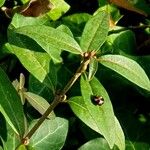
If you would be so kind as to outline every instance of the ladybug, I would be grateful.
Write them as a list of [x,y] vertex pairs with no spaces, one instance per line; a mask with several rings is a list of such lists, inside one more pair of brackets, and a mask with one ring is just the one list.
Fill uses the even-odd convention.
[[101,96],[94,96],[94,94],[91,98],[93,104],[95,105],[99,105],[100,106],[104,104],[104,98]]

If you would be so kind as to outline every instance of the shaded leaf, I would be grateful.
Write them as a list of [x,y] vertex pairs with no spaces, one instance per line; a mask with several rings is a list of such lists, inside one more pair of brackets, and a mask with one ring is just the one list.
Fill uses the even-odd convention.
[[49,48],[50,47],[59,49],[68,51],[72,53],[79,54],[81,54],[82,51],[81,51],[80,47],[74,39],[67,34],[59,31],[51,27],[47,27],[47,26],[42,25],[40,26],[28,26],[19,28],[15,30],[15,32],[20,34],[28,36],[38,43],[47,53],[50,53]]
[[[95,51],[99,50],[99,49],[105,41],[108,33],[109,27],[109,17],[108,13],[104,11],[101,11],[99,12],[94,16],[90,19],[89,20],[86,24],[83,32],[82,35],[80,43],[81,47],[84,52],[88,51],[97,50]],[[94,23],[94,27],[93,25]]]
[[[115,124],[113,109],[108,95],[104,88],[97,79],[94,78],[90,83],[82,78],[81,79],[81,87],[82,97],[74,97],[69,100],[69,103],[73,111],[84,123],[97,132],[101,134],[105,137],[109,144],[111,148],[114,146],[115,140],[115,128],[111,125]],[[94,105],[92,101],[92,96],[96,95],[94,96],[100,96],[104,98],[104,104],[100,106],[98,105]]]
[[[25,92],[24,95],[27,100],[39,113],[43,115],[46,110],[47,110],[50,105],[44,98],[36,94],[29,92]],[[55,117],[54,113],[52,112],[53,113],[49,114],[48,118],[50,119]]]
[[65,142],[68,130],[68,121],[64,119],[58,117],[52,120],[45,120],[42,124],[34,134],[32,137],[31,136],[29,147],[30,145],[33,149],[40,150],[49,150],[47,149],[56,150],[60,150],[63,146]]
[[0,110],[1,112],[4,116],[7,121],[14,131],[21,136],[23,136],[25,130],[24,119],[24,115],[22,106],[21,101],[17,93],[17,92],[9,80],[7,76],[1,68],[0,69],[0,100],[1,98],[0,105]]
[[146,150],[150,149],[150,145],[148,143],[140,142],[130,141],[126,141],[126,150]]
[[78,150],[111,150],[109,147],[108,143],[107,142],[104,138],[98,138],[91,140],[86,143],[79,148]]
[[150,82],[145,72],[140,66],[140,65],[133,60],[123,56],[117,55],[105,55],[100,57],[99,62],[105,66],[115,71],[120,74],[124,77],[128,79],[130,81],[136,84],[142,88],[146,89],[146,90],[150,91]]

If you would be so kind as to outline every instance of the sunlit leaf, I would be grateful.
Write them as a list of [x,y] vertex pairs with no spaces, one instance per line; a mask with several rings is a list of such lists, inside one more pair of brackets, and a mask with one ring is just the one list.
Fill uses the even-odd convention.
[[[115,124],[113,109],[108,95],[104,88],[97,79],[93,78],[90,83],[82,78],[81,79],[81,87],[82,97],[74,97],[69,100],[69,103],[73,111],[84,123],[97,132],[103,135],[109,144],[109,146],[112,148],[114,146],[115,140],[115,128],[111,125],[114,124]],[[100,106],[93,103],[93,96],[98,96],[103,97],[104,101],[104,104]]]
[[68,51],[72,53],[79,54],[82,52],[79,45],[78,44],[74,39],[67,34],[59,31],[51,27],[48,27],[43,25],[41,26],[28,26],[19,28],[15,30],[15,32],[20,34],[28,36],[38,43],[47,53],[51,53],[49,51],[51,46],[55,48]]
[[123,56],[117,55],[105,55],[100,57],[99,62],[105,66],[115,71],[120,74],[124,77],[128,79],[130,81],[136,84],[142,88],[146,89],[146,90],[150,91],[150,81],[147,76],[145,72],[140,66],[140,65],[133,60]]
[[99,50],[99,49],[105,41],[108,33],[109,27],[109,17],[108,13],[104,11],[101,11],[99,12],[94,16],[90,19],[89,20],[86,24],[83,32],[82,35],[80,44],[82,49],[85,53],[87,51],[91,51],[95,50],[95,51]]

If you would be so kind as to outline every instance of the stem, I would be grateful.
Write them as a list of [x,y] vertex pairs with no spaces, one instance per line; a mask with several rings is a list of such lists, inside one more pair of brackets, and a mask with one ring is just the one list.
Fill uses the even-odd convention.
[[67,92],[72,86],[75,82],[80,76],[82,73],[86,71],[87,67],[90,62],[91,57],[92,57],[96,54],[92,52],[89,52],[88,56],[84,57],[84,59],[80,66],[77,70],[73,77],[70,80],[61,92],[57,94],[56,95],[53,101],[49,107],[38,121],[33,127],[25,136],[22,141],[23,144],[25,144],[32,136],[44,121],[48,116],[54,109],[56,106],[64,100],[65,95]]

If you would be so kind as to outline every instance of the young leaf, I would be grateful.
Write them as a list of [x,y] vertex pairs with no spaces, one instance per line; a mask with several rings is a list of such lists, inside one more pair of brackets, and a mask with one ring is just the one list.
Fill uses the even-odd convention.
[[15,132],[21,136],[23,136],[25,129],[24,119],[24,115],[22,106],[21,101],[17,93],[17,92],[9,80],[7,76],[1,68],[0,69],[0,102],[0,109],[1,113],[2,113],[9,124]]
[[[44,114],[44,113],[50,105],[44,98],[36,94],[29,92],[25,92],[24,95],[27,100],[40,114]],[[52,118],[54,118],[54,113],[52,113],[47,117],[51,119]]]
[[109,147],[108,143],[107,142],[104,138],[95,138],[97,139],[93,139],[89,141],[80,147],[78,150],[111,150]]
[[90,61],[89,67],[88,80],[91,80],[94,76],[96,73],[98,68],[98,64],[97,60],[93,59]]
[[140,66],[140,65],[133,60],[123,56],[117,55],[105,55],[100,57],[99,62],[105,66],[115,71],[120,74],[124,77],[128,79],[130,81],[136,84],[142,88],[146,89],[146,90],[150,91],[150,81],[147,76],[145,72]]
[[80,54],[82,53],[81,49],[77,42],[71,37],[67,34],[51,27],[46,26],[42,25],[38,25],[34,26],[27,26],[16,29],[15,32],[20,34],[25,35],[31,38],[39,44],[46,52],[50,53],[48,47],[56,48],[59,49],[71,52],[71,53]]
[[[114,146],[115,140],[115,129],[113,125],[115,124],[113,109],[108,95],[104,88],[97,79],[93,78],[90,83],[82,78],[81,79],[81,87],[82,97],[74,97],[69,100],[69,103],[73,111],[84,123],[97,132],[103,135],[109,144],[109,146],[112,148]],[[104,98],[104,104],[100,106],[93,103],[93,96],[99,96]]]
[[55,119],[51,120],[45,120],[42,124],[34,134],[31,138],[30,140],[29,147],[30,145],[33,149],[40,150],[60,150],[63,146],[65,142],[68,130],[68,121],[65,119],[61,119],[63,118],[56,117]]
[[104,11],[101,11],[99,12],[94,16],[90,19],[89,20],[86,24],[82,35],[80,45],[82,49],[84,52],[89,51],[95,50],[95,51],[99,50],[99,49],[105,41],[108,33],[109,27],[109,15],[108,13]]

